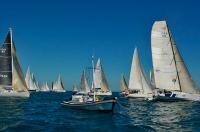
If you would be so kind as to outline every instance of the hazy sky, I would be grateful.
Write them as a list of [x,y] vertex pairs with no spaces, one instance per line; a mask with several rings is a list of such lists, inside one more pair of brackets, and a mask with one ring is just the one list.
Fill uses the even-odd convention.
[[128,1],[124,0],[119,1],[115,0],[111,1],[107,0],[53,0],[55,1],[47,0],[2,0],[0,6],[0,41],[2,44],[9,26],[13,27],[13,34],[18,54],[24,73],[26,72],[28,66],[30,65],[32,70],[35,74],[40,83],[46,81],[50,82],[58,77],[59,72],[63,79],[66,89],[71,89],[73,83],[79,84],[81,74],[83,69],[91,65],[91,56],[94,54],[96,58],[100,56],[104,70],[110,86],[113,91],[119,90],[119,84],[120,74],[124,72],[128,81],[133,52],[137,45],[142,64],[148,76],[152,65],[150,42],[150,35],[153,22],[157,20],[167,20],[176,42],[195,81],[200,85],[200,60],[200,32],[199,28],[200,20],[200,14],[199,2],[190,0],[188,2],[171,0],[160,0],[156,1],[152,0],[132,0]]

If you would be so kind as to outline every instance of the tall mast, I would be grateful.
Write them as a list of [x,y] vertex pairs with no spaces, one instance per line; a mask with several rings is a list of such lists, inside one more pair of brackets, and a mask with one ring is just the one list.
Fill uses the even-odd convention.
[[173,57],[175,64],[177,74],[178,82],[180,87],[180,91],[182,91],[181,88],[182,90],[179,76],[179,74],[176,62],[174,50],[172,42],[172,37],[168,27],[167,22],[166,24],[167,28],[170,40],[173,54]]
[[93,71],[92,69],[93,73],[93,88],[94,92],[93,96],[94,102],[95,100],[95,91],[94,78],[94,56],[92,56],[92,67]]
[[12,68],[12,85],[13,83],[13,43],[12,32],[12,28],[10,27],[9,29],[11,42],[11,54]]

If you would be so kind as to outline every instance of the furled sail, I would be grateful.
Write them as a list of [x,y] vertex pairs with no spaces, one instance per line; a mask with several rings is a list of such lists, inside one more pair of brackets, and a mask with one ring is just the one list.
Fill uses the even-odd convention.
[[155,81],[155,84],[156,88],[170,90],[176,90],[180,91],[180,88],[178,74],[176,67],[175,61],[173,53],[171,38],[169,32],[169,30],[167,26],[166,21],[156,21],[153,26],[152,28],[151,37],[151,45],[152,51],[153,65]]
[[27,91],[27,86],[25,81],[24,76],[22,72],[16,52],[16,50],[12,37],[12,30],[10,29],[5,40],[2,49],[1,47],[1,51],[0,62],[1,60],[0,69],[0,85],[5,88],[8,89],[12,89],[19,92]]
[[138,54],[138,52],[137,48],[135,48],[132,62],[131,70],[130,74],[129,87],[130,90],[136,90],[143,91],[143,93],[152,93],[152,88],[148,81],[147,80],[142,68]]
[[[177,90],[182,91],[188,93],[198,93],[198,91],[187,68],[179,51],[177,47],[170,31],[167,25],[166,21],[158,21],[154,23],[152,30],[152,47],[153,63],[155,78],[155,83],[157,88],[169,90]],[[164,61],[166,62],[161,62]]]
[[97,88],[102,88],[100,89],[104,92],[106,92],[110,91],[108,85],[107,80],[106,80],[104,72],[102,66],[100,62],[100,59],[98,59],[95,70],[93,74],[95,75],[93,75],[93,79],[94,87]]
[[81,79],[80,88],[80,89],[82,92],[86,92],[86,93],[90,92],[90,89],[88,84],[86,75],[85,71],[83,71]]
[[126,82],[125,79],[124,75],[122,73],[120,81],[120,86],[121,92],[125,92],[124,91],[128,90],[128,87]]

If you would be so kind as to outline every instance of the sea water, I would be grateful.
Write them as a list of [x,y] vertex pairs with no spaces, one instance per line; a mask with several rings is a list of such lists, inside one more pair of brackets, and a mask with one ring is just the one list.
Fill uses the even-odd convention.
[[59,132],[60,131],[77,131],[86,132],[91,131],[118,132],[129,131],[133,132],[144,131],[200,131],[200,103],[198,102],[185,101],[173,102],[144,101],[140,100],[128,99],[119,96],[119,93],[114,93],[114,96],[118,96],[118,102],[115,108],[114,112],[99,112],[93,111],[75,110],[64,107],[60,104],[63,100],[70,98],[71,92],[62,93],[42,92],[35,92],[31,94],[30,98],[25,99],[15,98],[0,98],[0,131],[10,131],[8,132],[17,131],[24,131],[28,132],[35,131],[45,131],[50,132],[55,131]]

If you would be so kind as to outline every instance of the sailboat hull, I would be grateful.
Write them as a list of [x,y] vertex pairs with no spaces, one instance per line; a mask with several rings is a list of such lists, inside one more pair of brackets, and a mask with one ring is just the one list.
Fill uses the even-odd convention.
[[[111,96],[112,94],[112,92],[96,92],[95,91],[95,95],[100,96]],[[92,95],[93,97],[94,93],[92,92],[88,94],[91,95]]]
[[134,94],[129,94],[125,96],[128,98],[136,98],[134,99],[140,98],[146,100],[153,100],[153,94],[146,94],[136,93],[132,93]]
[[27,98],[31,95],[30,94],[27,90],[27,92],[18,92],[11,90],[3,90],[1,91],[0,92],[0,97],[22,97]]
[[64,90],[52,90],[52,92],[59,92],[57,93],[63,92],[67,92]]
[[116,101],[117,100],[104,100],[106,101],[93,102],[81,103],[65,102],[65,100],[62,104],[63,106],[75,109],[85,110],[98,111],[113,111]]
[[162,93],[158,93],[158,94],[155,98],[156,100],[165,101],[169,101],[167,100],[172,101],[181,100],[196,101],[200,101],[200,94],[185,93],[183,92],[174,91],[170,91],[168,92]]

